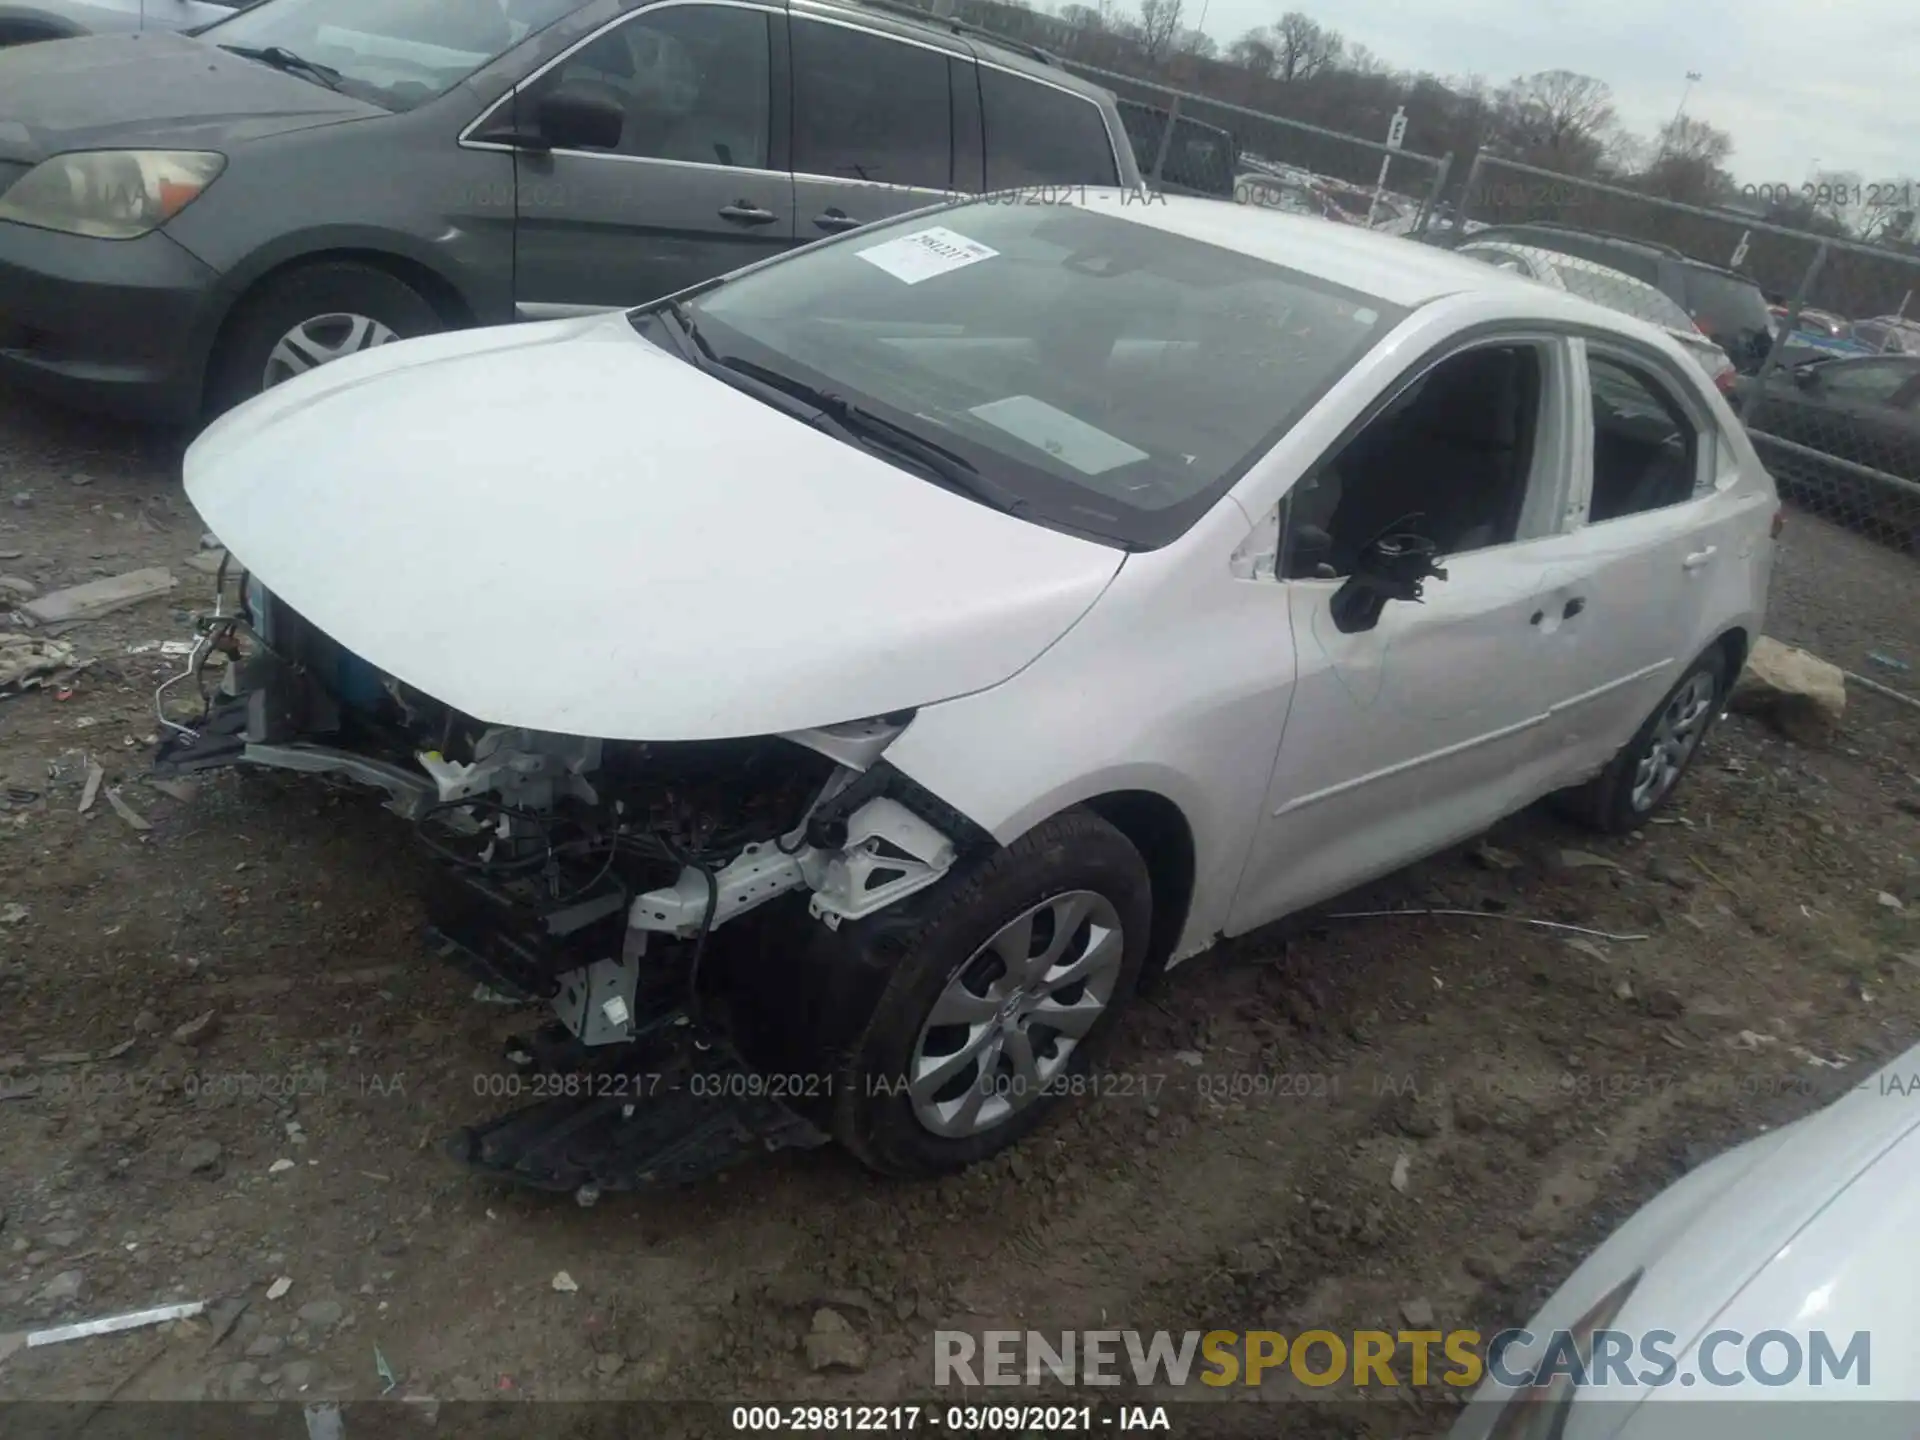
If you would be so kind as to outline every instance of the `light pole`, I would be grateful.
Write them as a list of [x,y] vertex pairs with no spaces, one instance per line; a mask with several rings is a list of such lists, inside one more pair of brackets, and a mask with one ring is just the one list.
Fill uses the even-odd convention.
[[1701,72],[1689,70],[1686,74],[1686,83],[1672,120],[1667,131],[1667,144],[1662,147],[1663,151],[1671,144],[1684,113],[1684,108],[1693,86],[1704,78]]

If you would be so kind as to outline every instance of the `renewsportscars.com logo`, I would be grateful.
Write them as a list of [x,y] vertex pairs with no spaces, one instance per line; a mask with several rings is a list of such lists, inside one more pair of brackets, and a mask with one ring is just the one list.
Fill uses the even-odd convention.
[[1683,1353],[1679,1337],[1669,1331],[1560,1330],[1541,1335],[1522,1329],[1503,1330],[1486,1339],[1476,1330],[1359,1330],[1342,1334],[1320,1328],[1291,1335],[1276,1331],[1143,1332],[1134,1330],[935,1332],[935,1386],[1090,1385],[1250,1387],[1286,1377],[1309,1387],[1420,1387],[1435,1383],[1468,1390],[1486,1380],[1518,1391],[1563,1378],[1582,1388],[1785,1386],[1868,1386],[1871,1381],[1870,1333],[1713,1330]]

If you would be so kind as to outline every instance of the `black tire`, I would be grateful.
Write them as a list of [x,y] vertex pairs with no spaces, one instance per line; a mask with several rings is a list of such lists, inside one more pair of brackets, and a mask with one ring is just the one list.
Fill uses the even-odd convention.
[[[1717,645],[1688,668],[1602,773],[1581,787],[1558,793],[1555,799],[1558,808],[1568,816],[1603,833],[1620,834],[1638,828],[1660,811],[1676,792],[1724,706],[1731,680],[1728,655]],[[1699,727],[1672,777],[1651,799],[1636,796],[1636,779],[1669,710],[1703,676],[1711,680],[1711,699]]]
[[[1083,1074],[1135,990],[1146,952],[1152,912],[1151,884],[1145,863],[1124,834],[1090,811],[1072,810],[1049,819],[1015,842],[909,901],[906,928],[888,927],[875,935],[893,957],[891,972],[872,1015],[835,1078],[832,1129],[836,1138],[869,1168],[895,1177],[924,1177],[957,1171],[1011,1146],[1041,1124],[1071,1091],[1067,1077]],[[902,1081],[935,1003],[1003,927],[1049,899],[1076,891],[1091,891],[1110,903],[1122,927],[1122,954],[1117,979],[1104,1011],[1064,1061],[1064,1068],[1043,1093],[990,1128],[962,1137],[940,1136],[921,1122]]]
[[211,418],[262,392],[269,360],[281,339],[302,324],[324,316],[339,314],[366,316],[402,338],[433,334],[446,325],[429,300],[394,275],[369,265],[348,261],[329,261],[306,266],[271,280],[242,300],[229,321],[214,358],[208,386],[207,407]]

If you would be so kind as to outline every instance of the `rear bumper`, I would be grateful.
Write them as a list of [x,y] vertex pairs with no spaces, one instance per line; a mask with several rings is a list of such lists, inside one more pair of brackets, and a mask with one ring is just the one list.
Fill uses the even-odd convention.
[[0,222],[0,376],[25,390],[80,408],[162,423],[189,423],[199,415],[205,348],[196,342],[214,299],[216,273],[159,231],[127,242],[61,234],[11,222]]

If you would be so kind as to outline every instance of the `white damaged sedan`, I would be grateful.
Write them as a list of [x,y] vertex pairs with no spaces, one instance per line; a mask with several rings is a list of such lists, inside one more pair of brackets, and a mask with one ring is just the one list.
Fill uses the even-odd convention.
[[[596,1079],[456,1138],[479,1168],[559,1190],[688,1178],[765,1145],[836,1138],[883,1172],[936,1174],[1008,1146],[1071,1094],[1144,976],[1462,839],[1554,791],[1599,827],[1633,827],[1670,796],[1759,632],[1779,515],[1773,486],[1726,403],[1665,333],[1442,251],[1279,214],[1113,191],[1058,205],[968,200],[822,242],[631,312],[412,340],[339,362],[277,388],[215,423],[187,454],[187,493],[245,573],[241,608],[206,620],[194,668],[216,647],[236,660],[203,713],[169,715],[162,767],[281,766],[379,787],[433,855],[432,933],[445,954],[495,990],[556,1012],[510,1051],[519,1066]],[[642,1096],[618,1077],[669,1075]]]

